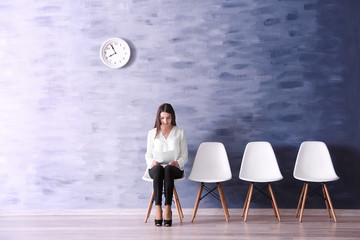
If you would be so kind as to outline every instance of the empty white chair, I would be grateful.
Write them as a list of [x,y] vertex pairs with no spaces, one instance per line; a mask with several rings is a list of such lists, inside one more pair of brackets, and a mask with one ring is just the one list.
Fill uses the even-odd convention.
[[[173,194],[173,199],[178,215],[180,223],[182,223],[182,218],[184,218],[184,217],[182,209],[178,195],[176,189],[175,185],[174,183]],[[146,215],[145,222],[146,223],[150,215],[154,201],[154,191],[152,191],[152,192],[149,203],[148,210]],[[148,171],[147,169],[142,178],[145,181],[152,182],[153,180],[150,176]],[[185,171],[182,177],[183,178],[175,179],[174,182],[183,180],[186,178]]]
[[[306,141],[301,144],[299,149],[295,165],[293,174],[294,178],[299,180],[304,181],[303,187],[301,192],[298,204],[296,213],[296,217],[298,217],[300,206],[301,204],[301,208],[299,221],[301,222],[303,217],[303,213],[308,190],[309,186],[308,182],[314,182],[321,183],[321,186],[314,190],[313,193],[321,188],[324,198],[329,217],[331,218],[329,207],[329,205],[335,222],[338,222],[335,213],[327,187],[325,182],[334,181],[339,179],[334,169],[330,154],[327,147],[325,143],[318,141]],[[308,196],[312,196],[311,192]]]
[[[244,153],[240,169],[239,176],[240,179],[250,182],[250,186],[246,197],[243,209],[242,216],[245,222],[247,219],[251,200],[258,195],[253,196],[253,188],[257,189],[259,193],[261,193],[268,197],[271,201],[274,212],[276,217],[281,221],[281,217],[279,211],[273,192],[270,182],[279,181],[283,178],[278,165],[275,154],[272,147],[270,143],[262,141],[257,142],[251,142],[247,144]],[[253,183],[267,183],[268,190],[270,194],[270,196],[264,193],[262,189],[257,188]]]
[[[200,200],[209,194],[213,196],[221,202],[224,212],[226,221],[229,221],[229,214],[225,199],[222,188],[220,183],[226,181],[230,180],[232,176],[228,158],[225,148],[223,144],[219,142],[202,142],[197,151],[192,170],[188,178],[193,181],[200,182],[200,186],[195,205],[192,218],[192,222],[194,221],[197,211]],[[211,189],[204,184],[207,183],[216,183],[218,186]],[[204,189],[209,192],[201,198],[203,188]],[[218,195],[213,191],[217,188],[219,193]]]

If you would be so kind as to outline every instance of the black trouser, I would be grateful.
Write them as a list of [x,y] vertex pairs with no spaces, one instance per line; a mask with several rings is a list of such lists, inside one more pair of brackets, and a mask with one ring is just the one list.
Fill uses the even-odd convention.
[[164,184],[165,205],[170,205],[171,207],[172,201],[173,192],[174,184],[174,179],[177,179],[182,177],[183,175],[183,171],[179,169],[180,168],[174,166],[168,165],[164,167],[161,165],[156,165],[149,169],[149,174],[150,176],[153,180],[153,186],[155,202],[156,205],[160,205],[162,204],[162,200],[163,186]]

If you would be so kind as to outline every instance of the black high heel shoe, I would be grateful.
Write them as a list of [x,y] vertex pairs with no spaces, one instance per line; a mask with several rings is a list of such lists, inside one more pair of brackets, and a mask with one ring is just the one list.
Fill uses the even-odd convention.
[[155,225],[159,227],[163,225],[162,224],[163,220],[161,219],[159,220],[155,219]]
[[162,218],[162,214],[162,210],[160,205],[156,205],[156,217],[157,217],[161,218],[161,219],[156,219],[155,217],[155,225],[159,227],[162,226],[163,219]]
[[167,220],[168,219],[164,219],[164,223],[165,227],[169,227],[172,226],[172,214],[171,207],[170,205],[166,205],[165,208],[165,218],[171,218]]
[[164,223],[165,227],[169,227],[172,226],[172,220],[164,220]]

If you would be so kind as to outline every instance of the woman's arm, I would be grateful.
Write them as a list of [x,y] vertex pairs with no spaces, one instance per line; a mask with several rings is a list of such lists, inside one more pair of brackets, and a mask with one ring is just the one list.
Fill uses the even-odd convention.
[[186,135],[184,130],[181,131],[180,146],[180,155],[178,159],[177,160],[179,166],[178,167],[182,170],[184,170],[184,166],[188,160],[188,149]]
[[[147,139],[147,150],[145,155],[145,159],[147,164],[147,168],[149,169],[154,165],[158,164],[155,160],[154,158],[153,151],[154,138],[154,134],[151,133],[154,131],[149,131]],[[156,162],[155,164],[153,163]]]

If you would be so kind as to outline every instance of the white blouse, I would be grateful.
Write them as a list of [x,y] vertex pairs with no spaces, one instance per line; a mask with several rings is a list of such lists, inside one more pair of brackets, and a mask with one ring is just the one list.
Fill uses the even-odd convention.
[[152,166],[152,161],[157,159],[154,159],[154,152],[161,152],[174,151],[175,160],[177,161],[181,170],[184,170],[184,166],[188,159],[188,152],[186,136],[184,131],[176,126],[173,127],[166,139],[160,130],[158,135],[155,139],[156,132],[156,128],[151,129],[148,133],[147,144],[147,149],[145,157],[147,163],[147,167],[149,170]]

